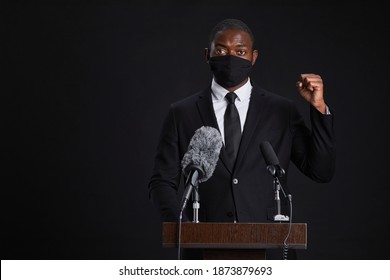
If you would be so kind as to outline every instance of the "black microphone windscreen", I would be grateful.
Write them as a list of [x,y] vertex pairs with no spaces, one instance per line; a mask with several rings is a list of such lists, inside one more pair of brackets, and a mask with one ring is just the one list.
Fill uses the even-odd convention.
[[212,175],[218,161],[219,155],[221,149],[223,144],[222,137],[218,130],[212,127],[203,126],[196,130],[193,136],[190,141],[188,149],[181,162],[182,169],[185,175],[188,175],[188,167],[195,166],[198,168],[200,167],[204,172],[204,176],[199,179],[199,183],[207,181]]
[[279,161],[277,156],[274,151],[273,147],[271,145],[268,141],[264,141],[260,144],[260,148],[267,165],[279,165]]

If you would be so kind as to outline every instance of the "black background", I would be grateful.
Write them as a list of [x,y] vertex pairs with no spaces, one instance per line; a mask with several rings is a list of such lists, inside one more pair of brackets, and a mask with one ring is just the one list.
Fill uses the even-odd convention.
[[300,259],[386,259],[389,246],[388,174],[389,142],[388,130],[389,82],[387,37],[389,25],[387,10],[379,6],[291,4],[267,4],[244,0],[232,2],[220,1],[173,2],[129,1],[34,1],[1,6],[1,50],[2,86],[1,97],[1,225],[1,259],[175,259],[177,251],[161,247],[161,227],[159,216],[149,201],[147,187],[160,128],[170,103],[194,93],[208,85],[211,75],[203,55],[210,29],[221,19],[230,17],[242,19],[252,28],[260,55],[251,78],[266,89],[295,100],[301,112],[308,118],[308,106],[295,90],[295,83],[301,73],[315,72],[324,79],[326,100],[335,114],[337,138],[337,164],[335,177],[330,183],[320,184],[310,181],[292,166],[289,179],[294,199],[294,221],[308,223],[308,249],[299,251]]

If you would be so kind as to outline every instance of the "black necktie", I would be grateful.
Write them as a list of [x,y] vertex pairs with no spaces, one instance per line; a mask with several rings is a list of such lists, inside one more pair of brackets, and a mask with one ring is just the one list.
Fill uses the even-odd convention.
[[225,145],[225,149],[227,153],[229,158],[234,162],[238,151],[241,137],[241,127],[239,115],[238,111],[234,103],[237,96],[234,92],[230,92],[225,96],[228,101],[228,104],[225,112],[224,119],[224,123]]

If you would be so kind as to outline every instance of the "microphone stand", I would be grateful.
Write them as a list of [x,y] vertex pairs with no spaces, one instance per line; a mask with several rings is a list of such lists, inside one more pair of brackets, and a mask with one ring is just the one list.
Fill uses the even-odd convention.
[[286,198],[286,195],[283,189],[277,176],[274,176],[274,183],[275,195],[276,211],[277,209],[276,214],[274,217],[274,221],[278,221],[280,222],[285,221],[289,221],[289,217],[281,214],[281,209],[280,194],[279,196],[280,190],[281,190]]
[[276,213],[274,216],[274,221],[278,221],[280,222],[285,221],[289,221],[289,217],[281,214],[281,210],[280,191],[284,192],[283,193],[284,197],[287,197],[279,180],[279,178],[285,175],[285,172],[283,168],[282,168],[278,165],[271,165],[267,166],[267,169],[273,177],[274,178],[273,183],[274,184],[275,196],[274,198],[276,206]]
[[199,200],[200,201],[198,188],[198,184],[196,184],[193,189],[192,197],[193,201],[193,223],[199,223],[199,216],[198,214],[200,206]]
[[[273,181],[275,192],[276,214],[274,217],[274,221],[280,222],[289,221],[288,231],[284,240],[283,245],[283,259],[286,260],[288,259],[288,251],[289,247],[287,241],[289,237],[291,231],[292,221],[292,198],[291,194],[286,195],[281,184],[280,183],[279,178],[285,175],[283,168],[278,165],[269,165],[266,169],[270,172],[274,179]],[[281,214],[281,207],[280,196],[279,194],[282,190],[284,197],[288,198],[289,203],[290,207],[290,214],[291,218],[288,216]]]
[[186,182],[186,186],[182,199],[179,216],[178,238],[178,258],[180,261],[181,257],[181,228],[183,213],[189,199],[189,195],[192,194],[192,197],[194,201],[193,203],[194,213],[193,221],[198,223],[198,213],[199,203],[198,184],[199,170],[195,169],[187,178]]
[[187,186],[183,195],[181,206],[180,216],[182,216],[182,213],[185,208],[187,203],[189,199],[189,196],[192,195],[193,207],[193,222],[195,223],[199,223],[199,216],[198,214],[200,206],[199,200],[199,193],[198,189],[199,181],[198,183],[199,174],[199,170],[195,169],[192,174],[191,173],[187,179],[186,186]]
[[191,192],[193,201],[192,206],[194,212],[193,213],[193,222],[195,223],[199,223],[199,217],[198,212],[200,207],[199,202],[199,197],[198,186],[199,184],[198,179],[199,171],[195,170],[193,176],[189,176],[186,183],[187,187],[183,196],[182,200],[182,204],[180,208],[179,219],[178,239],[177,244],[178,244],[177,249],[177,256],[180,261],[181,257],[181,225],[183,217],[183,212],[187,204],[188,198],[189,193]]

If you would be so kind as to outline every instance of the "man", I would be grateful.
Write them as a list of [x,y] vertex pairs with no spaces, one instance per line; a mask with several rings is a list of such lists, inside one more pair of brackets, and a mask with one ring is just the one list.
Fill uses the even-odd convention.
[[[149,185],[150,197],[156,207],[161,214],[163,221],[179,221],[179,200],[177,194],[182,174],[180,163],[196,130],[203,126],[214,127],[220,131],[224,144],[220,152],[218,161],[212,177],[199,185],[201,206],[199,210],[199,222],[271,222],[275,214],[274,188],[272,186],[272,178],[266,168],[266,162],[260,150],[260,143],[268,140],[277,155],[280,165],[286,172],[286,179],[290,160],[305,174],[316,182],[329,182],[333,177],[335,161],[335,155],[333,125],[333,117],[324,99],[322,78],[316,74],[301,74],[296,86],[299,93],[310,105],[311,130],[306,127],[303,119],[291,101],[261,88],[249,78],[249,74],[259,55],[258,51],[253,49],[254,37],[247,25],[238,19],[227,19],[218,23],[211,32],[209,46],[204,53],[213,75],[212,83],[206,89],[171,105],[163,126],[155,160],[153,172]],[[239,135],[238,151],[229,152],[230,140],[226,134],[232,132],[225,119],[225,113],[229,102],[233,103],[239,116],[239,127],[234,129]],[[224,97],[231,91],[236,101],[229,101]],[[286,200],[281,196],[282,204],[286,204]],[[282,186],[287,187],[287,182],[282,181]]]

